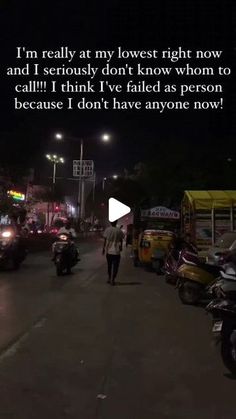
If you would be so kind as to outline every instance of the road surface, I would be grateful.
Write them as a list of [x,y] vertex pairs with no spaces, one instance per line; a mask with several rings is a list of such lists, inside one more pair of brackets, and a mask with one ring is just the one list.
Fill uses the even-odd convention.
[[57,278],[49,255],[45,253],[30,256],[18,273],[0,273],[0,324],[1,328],[0,343],[0,419],[60,419],[64,418],[75,419],[178,419],[234,419],[236,414],[236,382],[223,366],[218,352],[211,340],[211,319],[202,308],[181,305],[175,290],[164,282],[164,278],[142,269],[133,267],[129,249],[123,257],[117,285],[113,287],[106,283],[106,270],[104,258],[101,254],[101,240],[82,244],[82,260],[71,277]]

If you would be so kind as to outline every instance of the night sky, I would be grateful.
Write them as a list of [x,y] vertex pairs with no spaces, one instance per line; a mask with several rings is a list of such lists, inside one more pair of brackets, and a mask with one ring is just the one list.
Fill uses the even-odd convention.
[[[225,105],[223,111],[195,112],[169,112],[161,114],[156,111],[58,111],[15,111],[13,105],[13,81],[5,75],[7,67],[16,65],[16,46],[24,46],[30,49],[55,49],[67,44],[71,49],[106,49],[121,46],[125,49],[157,49],[182,46],[186,49],[223,49],[225,65],[232,67],[235,56],[235,10],[233,1],[176,0],[163,2],[153,1],[113,0],[109,1],[56,1],[47,6],[40,2],[1,2],[1,146],[0,164],[8,162],[34,167],[40,172],[48,167],[43,155],[49,151],[64,152],[70,158],[79,158],[79,144],[54,145],[51,139],[54,132],[60,130],[70,136],[86,138],[86,158],[94,158],[97,171],[104,174],[122,171],[124,167],[131,168],[136,162],[152,160],[166,143],[167,147],[170,141],[191,144],[190,150],[196,153],[204,147],[214,156],[214,146],[223,153],[232,155],[235,135],[234,113],[235,109],[234,90],[234,76],[229,77],[225,86]],[[99,135],[104,132],[109,132],[113,138],[112,143],[106,146],[99,144]],[[25,100],[29,100],[29,94]]]

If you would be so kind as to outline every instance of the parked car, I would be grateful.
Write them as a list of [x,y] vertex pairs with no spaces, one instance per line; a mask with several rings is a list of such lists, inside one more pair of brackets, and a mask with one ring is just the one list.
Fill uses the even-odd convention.
[[211,247],[208,252],[207,257],[207,262],[210,264],[216,265],[221,264],[224,259],[230,252],[235,251],[236,253],[236,231],[232,231],[230,232],[224,233],[223,235],[218,238],[214,246]]

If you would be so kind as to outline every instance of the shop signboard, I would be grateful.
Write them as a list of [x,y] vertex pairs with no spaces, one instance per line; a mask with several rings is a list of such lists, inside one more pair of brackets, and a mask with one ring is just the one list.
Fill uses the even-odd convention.
[[14,190],[9,190],[8,193],[8,195],[14,199],[14,200],[19,201],[24,201],[25,199],[25,194],[22,193]]
[[145,217],[152,218],[162,218],[166,219],[179,220],[180,216],[180,214],[178,211],[174,211],[165,207],[161,206],[158,206],[153,208],[141,211],[141,217],[147,218]]

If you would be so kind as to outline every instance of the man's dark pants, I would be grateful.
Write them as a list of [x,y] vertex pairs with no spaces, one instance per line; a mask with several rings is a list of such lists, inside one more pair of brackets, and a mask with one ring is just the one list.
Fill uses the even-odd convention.
[[109,280],[112,280],[113,283],[117,275],[119,267],[120,261],[120,255],[116,255],[108,254],[106,255],[108,267],[108,272]]

